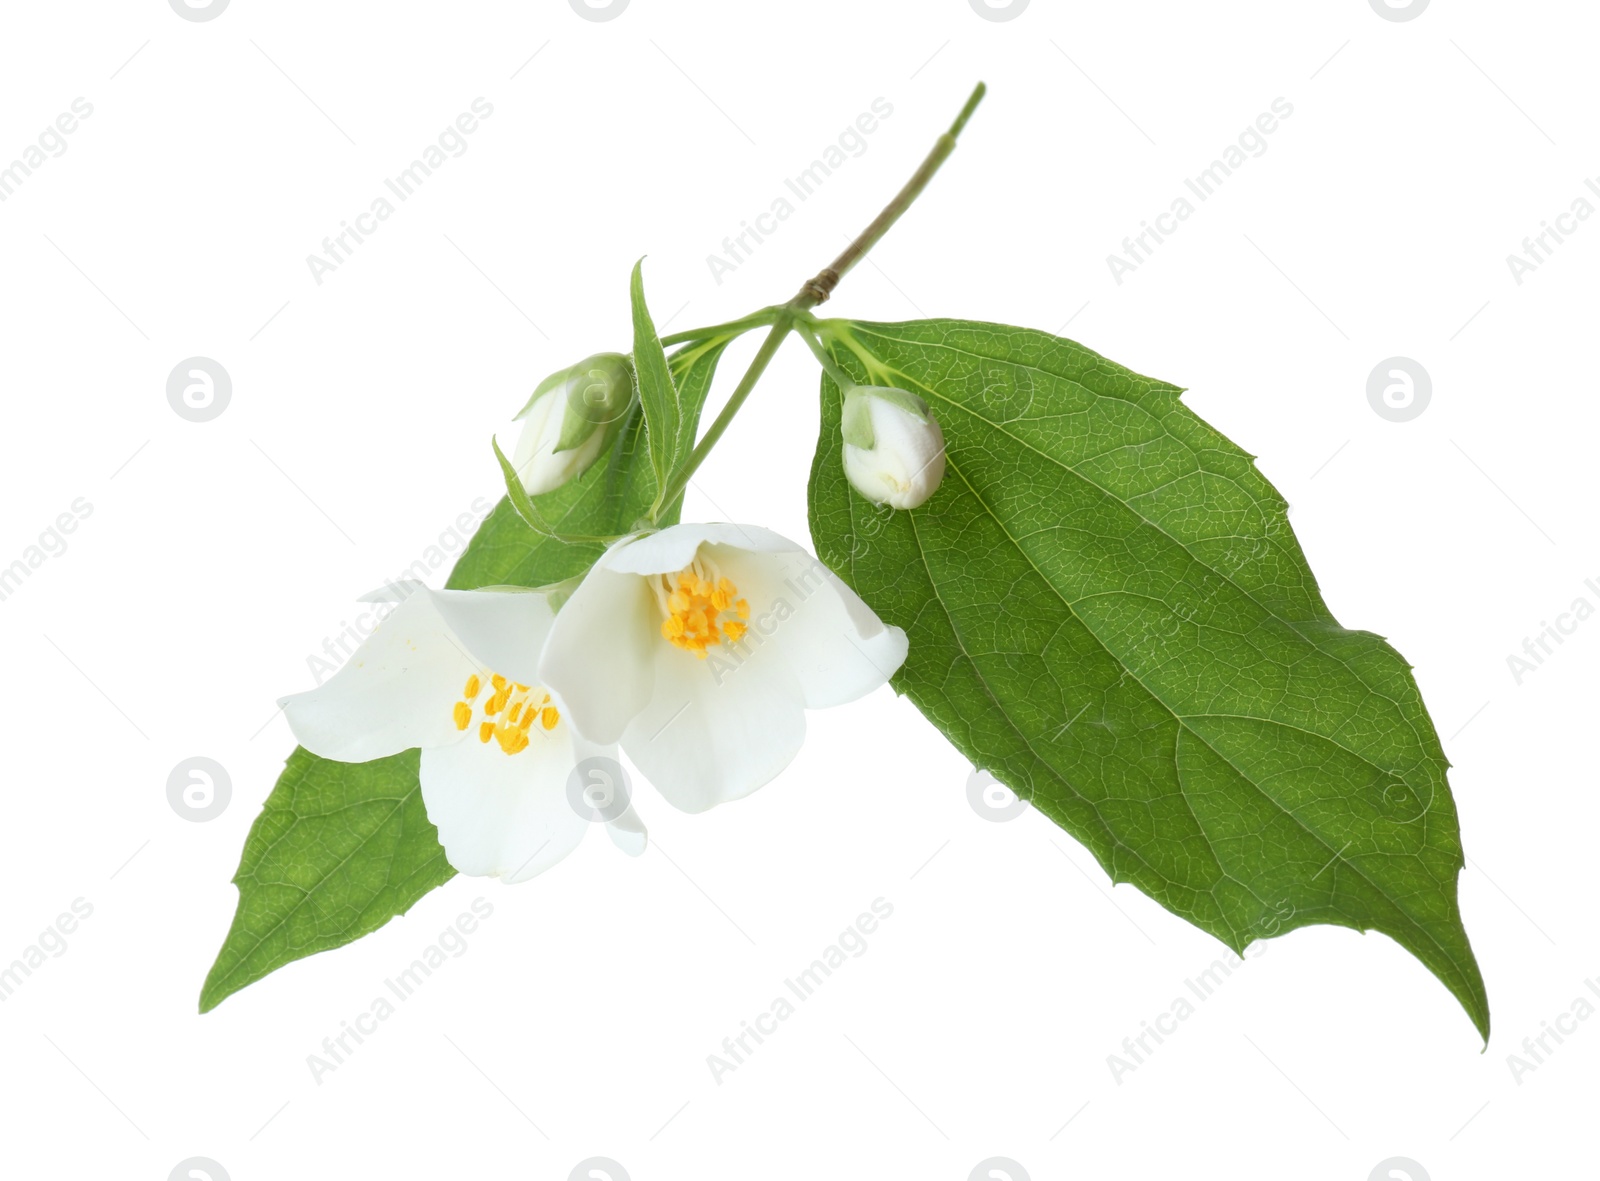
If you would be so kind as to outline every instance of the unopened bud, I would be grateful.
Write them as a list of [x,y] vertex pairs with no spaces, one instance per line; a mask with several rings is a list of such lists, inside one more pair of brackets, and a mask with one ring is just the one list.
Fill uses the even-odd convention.
[[843,465],[847,478],[856,491],[875,503],[909,510],[923,504],[937,488],[945,471],[945,447],[942,432],[924,400],[909,392],[898,388],[855,386],[846,391],[842,413]]
[[524,423],[512,462],[529,496],[552,491],[582,474],[604,452],[633,403],[636,391],[630,359],[619,353],[601,353],[543,380],[516,418]]

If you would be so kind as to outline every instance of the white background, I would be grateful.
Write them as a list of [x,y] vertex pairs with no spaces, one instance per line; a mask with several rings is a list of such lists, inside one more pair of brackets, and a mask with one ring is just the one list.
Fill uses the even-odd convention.
[[[1432,1179],[1579,1176],[1600,1051],[1600,1022],[1589,1021],[1518,1083],[1506,1060],[1600,975],[1593,921],[1594,725],[1600,622],[1587,622],[1519,685],[1506,660],[1600,576],[1592,531],[1596,219],[1517,285],[1504,261],[1598,176],[1590,6],[1440,0],[1414,21],[1383,20],[1366,1],[1031,5],[1012,21],[983,20],[965,0],[743,5],[637,0],[614,21],[582,20],[564,0],[447,5],[236,1],[214,21],[184,21],[163,1],[8,5],[0,45],[0,162],[11,160],[81,95],[94,112],[0,207],[1,566],[20,556],[79,497],[93,512],[0,608],[7,785],[0,853],[0,962],[18,955],[77,897],[94,913],[0,1008],[3,1174],[164,1179],[182,1158],[208,1156],[235,1178],[564,1177],[584,1157],[613,1157],[634,1178],[966,1177],[982,1158],[1007,1156],[1033,1176],[1367,1179],[1385,1158],[1412,1157]],[[1126,885],[1113,890],[1086,851],[1035,813],[992,824],[967,804],[968,765],[891,691],[811,719],[810,742],[786,775],[746,801],[695,817],[641,794],[654,848],[634,861],[594,837],[555,871],[516,889],[460,877],[357,945],[296,963],[197,1017],[197,992],[233,915],[239,848],[293,741],[273,702],[312,683],[306,659],[352,615],[352,599],[403,569],[499,478],[487,445],[542,375],[600,348],[627,347],[626,273],[642,253],[657,320],[682,330],[788,297],[898,188],[980,77],[992,92],[927,196],[840,290],[829,310],[877,320],[951,314],[1062,331],[1135,369],[1189,387],[1188,404],[1247,449],[1293,505],[1292,521],[1339,619],[1387,636],[1411,660],[1450,757],[1468,860],[1460,900],[1494,1008],[1488,1051],[1445,988],[1386,937],[1313,927],[1263,946],[1139,1070],[1115,1082],[1106,1060],[1224,950]],[[685,516],[758,522],[806,539],[803,487],[816,425],[814,364],[792,341],[691,491]],[[877,897],[895,907],[868,945],[720,1086],[705,1061]],[[478,896],[495,908],[468,946],[319,1086],[306,1061]],[[305,262],[480,95],[495,111],[454,158],[320,286]],[[1105,261],[1281,95],[1295,112],[1211,200],[1119,285]],[[880,96],[894,113],[789,221],[719,285],[705,261]],[[227,367],[234,397],[214,422],[185,422],[166,403],[167,374],[195,354]],[[217,820],[192,824],[167,804],[168,771],[195,754],[227,767],[234,798]],[[1368,372],[1398,354],[1432,374],[1433,402],[1413,422],[1387,422],[1366,401]],[[725,360],[715,406],[754,346],[747,339]]]

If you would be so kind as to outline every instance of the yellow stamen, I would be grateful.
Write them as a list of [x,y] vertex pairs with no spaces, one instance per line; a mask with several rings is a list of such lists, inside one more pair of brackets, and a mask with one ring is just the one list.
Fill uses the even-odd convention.
[[748,634],[749,602],[738,597],[738,589],[730,579],[722,575],[710,559],[698,556],[691,564],[674,574],[660,575],[655,593],[664,615],[660,628],[661,636],[670,643],[702,660],[707,658],[710,650],[725,643],[737,643]]
[[477,727],[477,739],[485,745],[494,739],[505,754],[514,755],[530,746],[530,732],[535,722],[539,722],[543,732],[549,732],[559,724],[560,714],[552,704],[549,693],[485,671],[493,691],[482,703],[482,715],[476,715],[474,703],[484,685],[480,675],[469,676],[463,691],[464,700],[452,703],[451,719],[458,730],[467,731],[475,716],[482,718]]

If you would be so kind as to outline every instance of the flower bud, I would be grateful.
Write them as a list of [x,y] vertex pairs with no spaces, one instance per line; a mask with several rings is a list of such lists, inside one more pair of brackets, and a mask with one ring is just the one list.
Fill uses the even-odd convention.
[[512,462],[529,496],[554,490],[582,474],[602,454],[621,425],[636,396],[630,358],[618,353],[601,353],[542,380],[516,419],[524,423]]
[[856,491],[873,502],[908,510],[922,505],[937,488],[945,471],[945,447],[942,432],[924,400],[909,392],[897,388],[853,386],[845,394],[842,416],[843,464],[847,478]]

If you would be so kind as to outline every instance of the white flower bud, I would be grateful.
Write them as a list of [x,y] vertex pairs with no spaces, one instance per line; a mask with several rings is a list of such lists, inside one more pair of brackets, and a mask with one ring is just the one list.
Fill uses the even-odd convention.
[[634,402],[634,381],[630,360],[622,354],[603,352],[543,380],[516,418],[524,423],[512,462],[529,496],[549,492],[582,475],[605,450]]
[[909,392],[896,388],[855,386],[846,391],[842,413],[843,465],[847,478],[856,491],[875,503],[909,510],[923,504],[937,488],[945,471],[945,447],[942,432],[924,400]]

